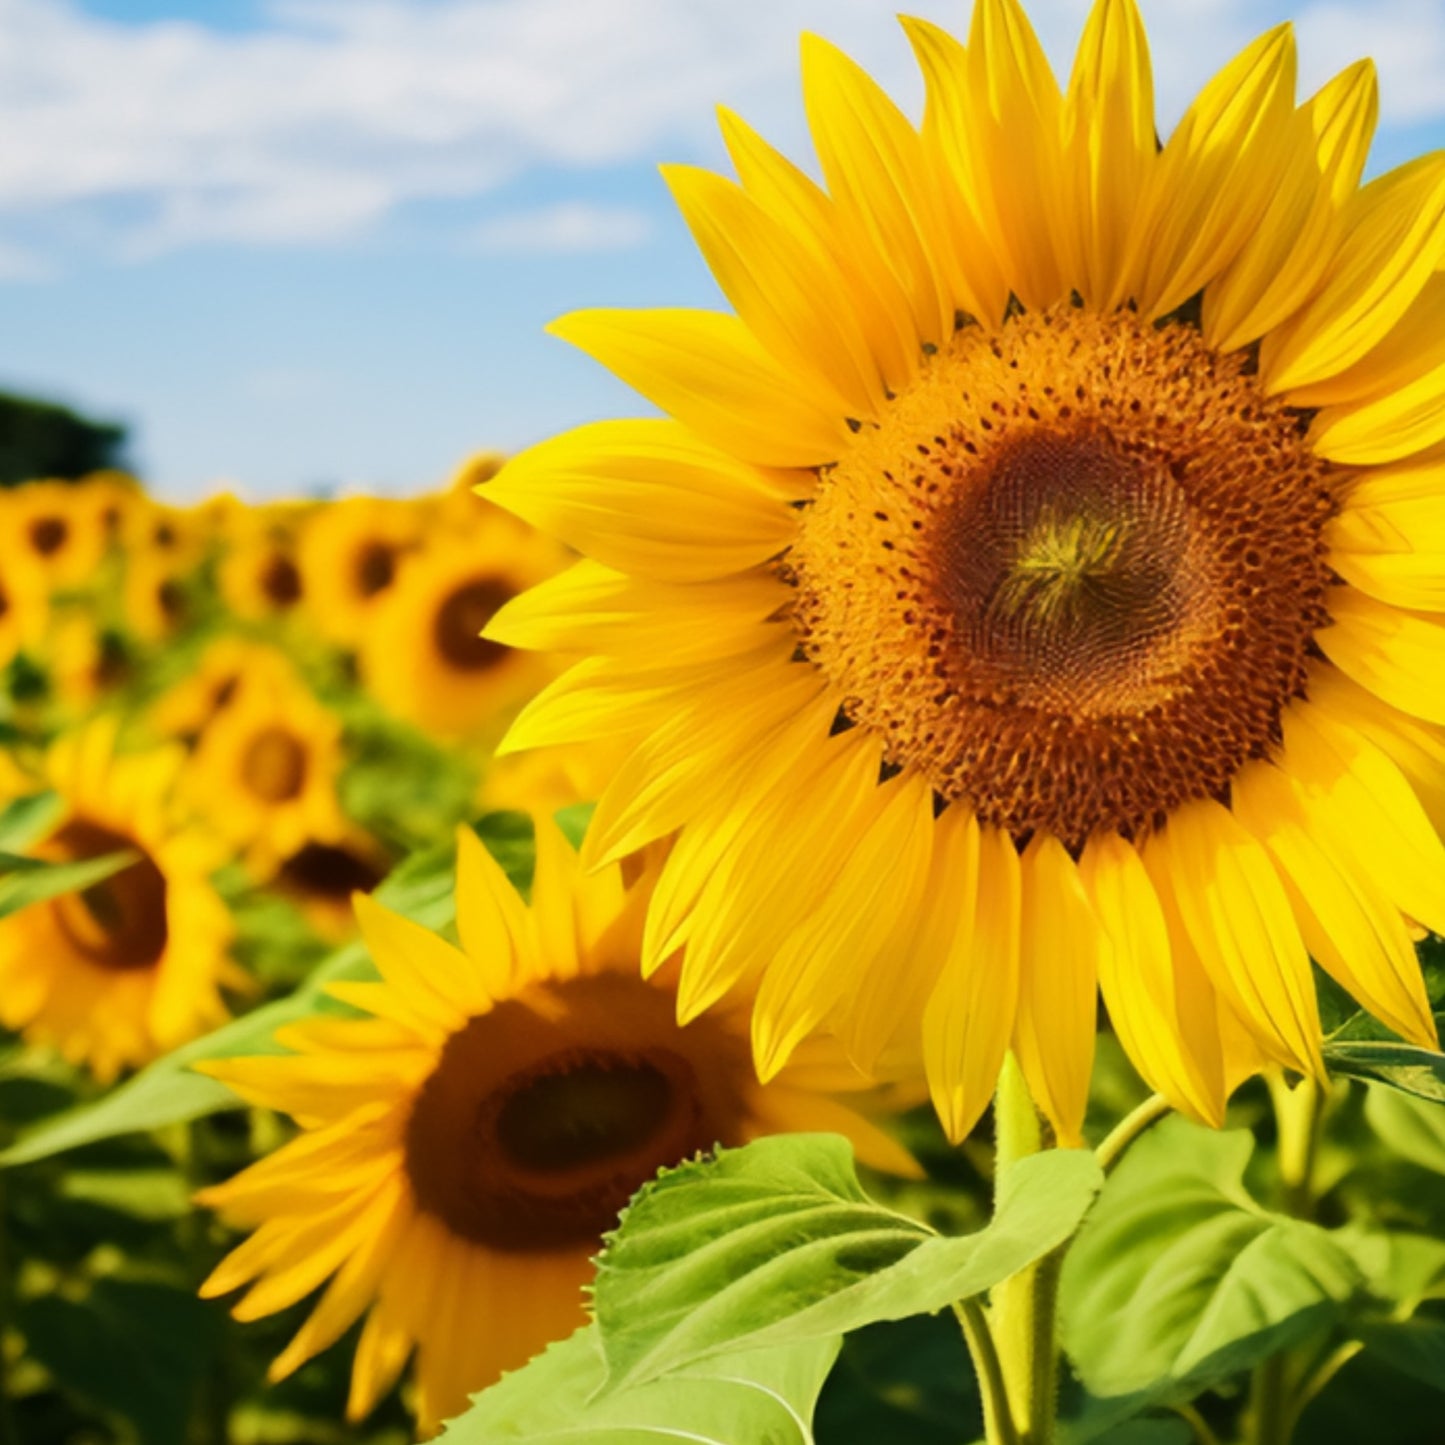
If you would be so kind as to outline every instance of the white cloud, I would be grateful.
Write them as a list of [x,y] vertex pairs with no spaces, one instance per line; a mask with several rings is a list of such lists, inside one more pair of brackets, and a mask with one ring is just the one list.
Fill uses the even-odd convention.
[[[817,28],[860,58],[909,103],[916,104],[919,84],[886,0],[277,0],[257,29],[223,32],[184,22],[118,23],[89,15],[72,0],[0,1],[0,168],[0,219],[35,224],[83,213],[71,236],[100,228],[112,253],[134,256],[205,241],[277,242],[326,241],[365,230],[410,200],[476,197],[535,167],[578,168],[713,153],[711,100],[727,100],[794,151],[803,143],[795,41],[800,28]],[[1306,0],[1301,26],[1307,80],[1370,49],[1381,61],[1386,121],[1413,121],[1445,115],[1445,5],[1433,0]],[[1200,81],[1262,23],[1257,0],[1142,0],[1153,36],[1161,118],[1167,128]],[[499,219],[503,244],[576,244],[589,213],[575,204],[542,217]],[[1057,63],[1066,63],[1088,0],[1033,0],[1030,9]],[[912,7],[959,30],[965,25],[966,0],[924,0]],[[615,216],[591,234],[616,238],[638,223]]]
[[473,243],[481,250],[499,253],[546,253],[557,254],[631,249],[646,240],[652,231],[651,219],[645,212],[627,207],[597,205],[580,202],[562,202],[547,207],[504,214],[483,223],[472,232]]

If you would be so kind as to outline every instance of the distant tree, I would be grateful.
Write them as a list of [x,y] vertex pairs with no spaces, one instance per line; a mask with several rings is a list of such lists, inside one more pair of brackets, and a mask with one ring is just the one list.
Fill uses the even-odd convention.
[[11,486],[36,478],[74,479],[99,470],[121,467],[128,430],[120,424],[90,420],[58,404],[0,392],[0,486]]

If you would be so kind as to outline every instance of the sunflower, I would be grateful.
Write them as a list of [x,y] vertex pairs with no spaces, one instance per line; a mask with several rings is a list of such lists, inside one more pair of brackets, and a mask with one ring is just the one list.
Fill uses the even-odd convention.
[[392,498],[357,496],[344,499],[320,509],[304,529],[300,540],[299,561],[310,614],[319,632],[342,645],[354,644],[363,636],[379,604],[395,580],[403,558],[420,543],[422,517],[412,503]]
[[128,553],[125,560],[123,591],[124,614],[130,632],[147,643],[158,643],[166,641],[193,621],[196,604],[191,589],[192,564],[171,550],[152,546]]
[[137,855],[124,869],[80,892],[37,903],[0,920],[0,1022],[36,1042],[47,1043],[106,1083],[125,1067],[139,1065],[222,1021],[227,1014],[219,988],[244,981],[226,955],[232,931],[229,915],[208,876],[225,859],[210,837],[178,824],[172,798],[179,754],[167,749],[116,757],[114,725],[99,721],[59,739],[46,756],[45,780],[63,802],[58,820],[30,851],[40,859],[79,860],[127,850]]
[[384,981],[333,985],[332,991],[373,1017],[303,1022],[277,1035],[294,1056],[233,1059],[203,1066],[251,1102],[294,1115],[304,1132],[281,1151],[199,1198],[256,1233],[223,1261],[201,1290],[212,1297],[252,1284],[233,1312],[246,1321],[289,1306],[333,1276],[308,1321],[270,1370],[279,1380],[332,1343],[369,1308],[355,1358],[348,1416],[366,1415],[416,1350],[417,1413],[427,1431],[465,1405],[467,1397],[584,1321],[582,1291],[601,1238],[635,1189],[659,1169],[702,1149],[789,1129],[836,1128],[848,1134],[871,1163],[916,1173],[903,1149],[824,1090],[857,1086],[857,1076],[819,1054],[764,1088],[756,1083],[748,1054],[746,1014],[724,1011],[681,1030],[670,974],[645,982],[636,969],[649,878],[627,889],[618,867],[585,877],[556,826],[542,821],[530,910],[470,830],[461,832],[456,894],[460,948],[364,898],[357,899],[359,924]]
[[0,545],[0,668],[5,667],[20,652],[33,652],[45,635],[49,617],[49,597],[44,575],[38,564],[23,551],[6,549]]
[[53,621],[41,651],[47,671],[50,692],[64,715],[79,717],[92,711],[98,702],[130,683],[135,675],[134,656],[119,632],[101,624],[88,608],[60,616]]
[[296,905],[316,932],[329,942],[339,943],[355,933],[354,895],[370,893],[384,878],[392,861],[377,840],[358,828],[351,828],[343,836],[327,842],[308,840],[280,860],[267,886]]
[[305,598],[305,584],[297,554],[297,538],[307,513],[313,510],[310,504],[286,504],[246,510],[236,515],[228,528],[227,547],[219,566],[218,580],[223,599],[237,617],[252,621],[273,620],[293,614]]
[[243,675],[234,692],[200,736],[187,768],[186,793],[193,805],[218,833],[246,853],[248,864],[260,876],[268,876],[282,860],[309,842],[339,843],[348,829],[336,795],[342,760],[342,722],[299,681],[277,672]]
[[681,166],[666,173],[684,215],[736,313],[591,311],[554,325],[672,416],[583,427],[513,460],[485,493],[580,550],[587,560],[494,618],[490,638],[585,656],[518,719],[511,748],[610,737],[633,747],[601,800],[587,852],[600,863],[677,831],[648,927],[647,968],[688,940],[681,1003],[690,1018],[738,983],[757,987],[753,1044],[765,1078],[817,1027],[837,1029],[861,1065],[924,1070],[948,1132],[959,1138],[980,1115],[1010,1048],[1061,1139],[1079,1142],[1094,1045],[1097,989],[1142,1075],[1186,1114],[1218,1124],[1230,1082],[1267,1061],[1316,1077],[1324,1072],[1310,955],[1395,1031],[1430,1046],[1437,1036],[1409,936],[1412,923],[1445,930],[1445,422],[1445,156],[1435,154],[1359,186],[1378,105],[1373,67],[1360,62],[1297,106],[1293,32],[1284,25],[1252,43],[1203,89],[1165,145],[1156,145],[1149,50],[1133,0],[1097,0],[1064,90],[1014,0],[978,0],[967,44],[922,21],[904,21],[927,83],[922,127],[913,127],[860,68],[820,39],[804,39],[804,97],[826,191],[726,112],[722,128],[740,181]]
[[100,497],[79,484],[52,480],[30,482],[6,494],[0,504],[0,555],[20,554],[40,568],[52,593],[86,588],[94,579],[95,572],[108,551],[112,535]]
[[362,641],[360,660],[363,684],[393,713],[436,734],[461,738],[499,726],[507,710],[516,706],[550,675],[536,660],[481,638],[482,630],[502,603],[555,572],[563,560],[559,548],[490,506],[485,525],[461,536],[451,535],[407,559]]
[[234,701],[245,678],[269,688],[301,687],[301,680],[289,658],[276,647],[226,633],[210,642],[187,673],[158,699],[148,714],[147,723],[158,735],[194,744],[214,720]]

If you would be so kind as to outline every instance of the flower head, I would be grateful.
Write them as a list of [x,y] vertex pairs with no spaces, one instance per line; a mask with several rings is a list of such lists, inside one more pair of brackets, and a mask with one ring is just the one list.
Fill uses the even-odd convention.
[[1017,0],[978,0],[967,44],[924,22],[904,22],[928,84],[922,128],[914,128],[861,69],[818,38],[804,39],[804,97],[825,185],[817,185],[729,113],[722,122],[738,181],[683,166],[667,170],[679,206],[736,313],[596,311],[555,324],[671,416],[585,427],[513,460],[484,493],[584,552],[587,561],[503,610],[488,635],[583,656],[519,718],[511,748],[606,738],[632,748],[599,804],[588,851],[601,862],[675,833],[647,929],[646,967],[688,940],[680,998],[689,1017],[740,986],[756,992],[753,1045],[767,1078],[817,1029],[839,1032],[862,1066],[926,1072],[941,1118],[956,1137],[979,1117],[1010,1047],[1062,1139],[1080,1138],[1100,991],[1139,1070],[1186,1113],[1216,1123],[1237,1077],[1269,1060],[1313,1076],[1323,1072],[1310,954],[1406,1038],[1434,1043],[1435,1030],[1409,937],[1412,923],[1445,928],[1443,816],[1445,416],[1438,336],[1445,309],[1445,155],[1359,185],[1377,107],[1373,68],[1361,63],[1297,105],[1293,33],[1283,26],[1257,39],[1204,88],[1165,145],[1157,145],[1148,47],[1132,0],[1096,0],[1067,87],[1058,85]]

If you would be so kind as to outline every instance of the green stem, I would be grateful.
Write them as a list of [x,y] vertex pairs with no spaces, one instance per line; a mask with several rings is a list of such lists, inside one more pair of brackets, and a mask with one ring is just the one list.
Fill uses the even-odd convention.
[[[1277,1123],[1277,1159],[1285,1211],[1295,1218],[1311,1222],[1315,1213],[1314,1173],[1327,1094],[1314,1079],[1304,1078],[1291,1089],[1278,1069],[1265,1074]],[[1305,1402],[1299,1396],[1292,1359],[1286,1351],[1264,1360],[1256,1369],[1251,1382],[1249,1415],[1252,1445],[1288,1445]]]
[[[1058,1404],[1058,1362],[1057,1317],[1059,1279],[1065,1246],[1061,1247],[996,1287],[991,1294],[991,1316],[997,1349],[1012,1416],[1020,1445],[1053,1445]],[[1016,1161],[1055,1145],[1051,1129],[1038,1114],[1017,1061],[1010,1055],[1005,1060],[995,1099],[996,1158],[998,1179]]]
[[1020,1445],[1018,1433],[1014,1425],[1000,1362],[986,1310],[977,1297],[956,1302],[953,1307],[963,1331],[979,1382],[983,1402],[986,1445]]
[[1158,1094],[1152,1094],[1123,1119],[1100,1144],[1095,1152],[1097,1162],[1106,1174],[1114,1168],[1131,1145],[1156,1122],[1171,1112],[1172,1107],[1164,1097]]
[[1197,1445],[1220,1445],[1219,1438],[1196,1408],[1189,1403],[1174,1404],[1173,1409],[1190,1427]]

